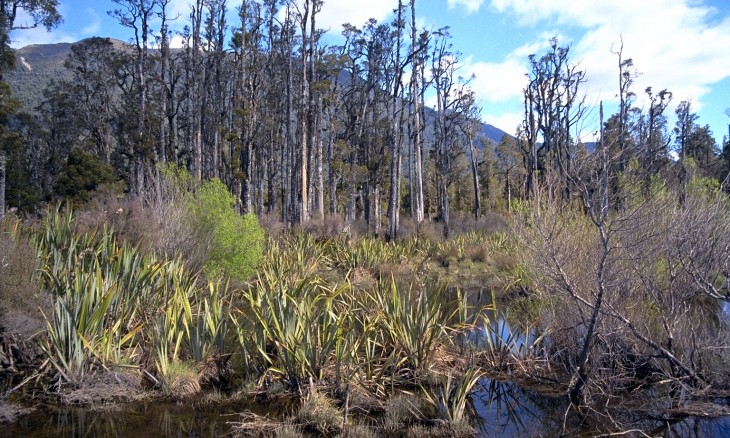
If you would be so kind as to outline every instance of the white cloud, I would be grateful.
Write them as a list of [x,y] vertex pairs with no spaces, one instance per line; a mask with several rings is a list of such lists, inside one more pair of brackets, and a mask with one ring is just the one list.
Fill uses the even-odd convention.
[[[394,0],[370,0],[364,1],[342,0],[327,0],[318,14],[316,18],[317,27],[321,29],[329,29],[328,36],[336,36],[340,34],[342,29],[342,25],[347,23],[360,27],[364,24],[372,17],[379,22],[384,22],[392,13],[397,4]],[[283,19],[283,6],[280,10],[280,19]],[[297,4],[302,0],[294,0]]]
[[[617,51],[623,38],[623,59],[632,58],[635,68],[641,74],[634,80],[633,91],[642,99],[646,87],[652,86],[655,93],[665,88],[673,92],[675,104],[685,99],[691,99],[696,111],[702,106],[702,97],[709,93],[711,85],[730,76],[730,56],[726,56],[730,43],[730,18],[719,19],[715,16],[717,11],[695,0],[617,0],[610,2],[599,0],[587,0],[571,2],[567,6],[564,0],[491,0],[492,11],[511,14],[523,26],[547,26],[565,29],[570,35],[574,35],[571,61],[580,63],[580,68],[586,71],[588,82],[585,87],[592,101],[616,102],[618,89],[618,58],[612,51]],[[562,36],[560,45],[572,42]],[[640,99],[636,105],[643,105]]]
[[454,9],[458,7],[461,7],[465,9],[465,13],[468,14],[478,12],[485,0],[447,0],[447,2],[449,9]]
[[170,0],[166,8],[167,19],[174,19],[177,21],[187,22],[189,16],[191,12],[191,0]]
[[525,74],[527,70],[523,63],[514,58],[510,58],[500,63],[482,62],[474,62],[471,58],[467,58],[463,64],[460,72],[466,77],[474,75],[469,85],[480,101],[498,103],[503,103],[515,98],[519,98],[522,94],[522,90],[525,83]]
[[172,48],[177,48],[177,49],[185,47],[184,46],[184,39],[182,35],[180,35],[176,34],[171,37],[169,42],[169,46]]
[[520,112],[511,112],[493,113],[485,112],[482,117],[482,121],[498,128],[506,132],[507,134],[514,135],[517,131],[518,126],[521,126],[524,115]]
[[[39,27],[28,29],[21,29],[13,31],[10,36],[11,40],[11,46],[15,48],[20,48],[28,45],[37,44],[46,44],[50,42],[56,43],[67,42],[74,42],[78,40],[77,35],[71,35],[65,32],[55,29],[50,32],[40,25]],[[16,26],[20,23],[32,23],[32,17],[21,9],[16,20]]]
[[101,27],[101,19],[99,15],[91,8],[87,8],[86,11],[90,19],[90,23],[87,25],[80,31],[81,35],[88,36],[94,36],[98,34]]
[[397,5],[397,2],[390,0],[369,0],[363,1],[341,0],[327,0],[317,18],[318,24],[321,28],[330,28],[331,32],[339,34],[342,28],[342,24],[349,23],[359,27],[371,18],[375,18],[378,22],[382,22],[390,16]]
[[58,43],[67,42],[74,42],[79,39],[74,36],[62,32],[54,31],[49,33],[43,28],[36,28],[33,29],[13,31],[11,38],[11,46],[14,48],[21,48],[29,45],[38,44]]

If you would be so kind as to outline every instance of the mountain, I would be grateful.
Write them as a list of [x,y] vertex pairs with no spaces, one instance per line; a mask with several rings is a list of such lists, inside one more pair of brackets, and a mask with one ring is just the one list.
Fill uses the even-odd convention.
[[490,124],[482,123],[481,134],[493,141],[496,144],[500,142],[505,135],[512,136],[504,131]]
[[[69,75],[63,64],[71,50],[72,43],[60,43],[56,44],[44,44],[30,45],[16,50],[16,64],[15,69],[6,73],[5,78],[17,98],[22,102],[24,111],[32,113],[43,100],[43,91],[52,79],[62,79]],[[492,125],[482,123],[481,134],[495,143],[500,142],[506,132]],[[426,119],[427,127],[435,118],[436,111],[430,108],[426,108]],[[125,44],[120,41],[112,40],[118,48]]]
[[5,73],[4,77],[10,86],[15,96],[22,102],[24,111],[31,112],[43,101],[43,91],[52,79],[62,78],[68,74],[65,69],[63,64],[71,49],[72,43],[59,43],[55,44],[32,45],[16,50],[16,62],[15,69]]

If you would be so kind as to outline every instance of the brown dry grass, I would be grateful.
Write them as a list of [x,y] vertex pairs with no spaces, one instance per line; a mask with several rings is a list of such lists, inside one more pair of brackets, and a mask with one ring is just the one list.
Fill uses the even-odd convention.
[[0,226],[0,332],[13,333],[19,334],[23,339],[27,339],[45,328],[40,309],[49,314],[52,307],[50,296],[42,292],[33,280],[34,273],[38,265],[35,253],[21,227],[20,223],[7,216],[5,220]]

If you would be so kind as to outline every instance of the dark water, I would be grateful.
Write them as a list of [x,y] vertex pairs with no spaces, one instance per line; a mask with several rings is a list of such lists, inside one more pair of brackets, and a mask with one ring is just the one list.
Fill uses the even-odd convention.
[[622,436],[644,436],[640,431],[654,437],[709,438],[730,438],[730,417],[710,418],[688,417],[666,421],[653,420],[645,413],[612,413],[614,420],[621,422],[621,428],[606,421],[596,424],[592,424],[578,418],[573,411],[566,416],[568,404],[566,397],[551,397],[527,390],[509,382],[500,382],[484,378],[477,384],[471,396],[477,416],[475,423],[478,437],[517,437],[521,438],[536,437],[580,436],[590,437],[602,435],[607,437],[611,431],[624,430],[634,430]]
[[[175,404],[166,402],[149,402],[122,406],[108,411],[97,411],[80,408],[45,408],[22,417],[16,423],[0,426],[0,437],[223,437],[230,433],[234,422],[239,421],[238,413],[247,410],[251,405],[238,404],[197,406]],[[608,424],[584,424],[572,416],[564,417],[567,406],[565,398],[545,396],[508,382],[500,382],[484,378],[477,384],[472,395],[473,404],[477,417],[474,421],[478,437],[520,437],[595,436],[606,430]],[[665,422],[647,419],[645,415],[632,417],[628,414],[622,419],[626,429],[633,429],[638,432],[624,436],[642,436],[637,430],[641,430],[651,436],[693,438],[716,438],[730,437],[730,417],[707,419],[692,417]],[[272,412],[277,411],[277,406],[268,406]],[[563,429],[564,419],[567,427]]]
[[232,427],[230,423],[239,420],[237,413],[243,411],[244,406],[228,405],[209,405],[198,407],[158,402],[151,402],[118,406],[107,411],[101,410],[90,410],[82,408],[43,408],[19,418],[15,423],[0,426],[0,437],[222,437],[231,431]]
[[[472,391],[472,402],[476,414],[475,423],[479,437],[519,437],[588,436],[607,435],[618,430],[635,430],[623,436],[643,436],[642,432],[651,436],[692,438],[715,437],[730,438],[730,416],[717,418],[688,417],[666,421],[656,420],[662,413],[649,413],[613,412],[612,417],[619,425],[606,422],[591,424],[584,419],[578,417],[574,410],[568,411],[569,402],[566,397],[544,395],[521,387],[513,383],[482,378]],[[484,288],[468,291],[471,304],[477,307],[495,304],[494,309],[487,312],[488,319],[476,330],[472,332],[468,341],[480,348],[505,348],[517,356],[530,352],[540,351],[540,343],[549,343],[549,338],[541,338],[541,333],[533,327],[521,329],[519,324],[511,324],[494,301],[494,294]],[[723,313],[730,318],[730,303],[725,303]]]
[[[233,423],[240,420],[239,413],[250,410],[278,418],[288,409],[274,404],[263,406],[250,403],[193,405],[164,402],[148,402],[118,406],[105,411],[66,407],[60,408],[46,407],[21,417],[14,423],[0,426],[0,437],[224,437],[232,431]],[[472,400],[475,414],[474,423],[479,437],[517,437],[594,436],[617,430],[607,422],[603,424],[589,424],[572,413],[566,414],[568,405],[565,397],[549,396],[523,388],[515,384],[483,378],[473,389]],[[640,431],[650,436],[699,438],[730,437],[730,416],[712,419],[692,417],[662,421],[651,418],[651,414],[612,413],[614,419],[621,422],[621,429],[636,431],[622,436],[644,436]],[[535,343],[538,334],[515,329],[497,312],[490,312],[488,321],[471,335],[470,342],[500,344],[518,354]],[[481,305],[491,296],[482,292],[477,294]],[[730,314],[730,304],[724,310]]]

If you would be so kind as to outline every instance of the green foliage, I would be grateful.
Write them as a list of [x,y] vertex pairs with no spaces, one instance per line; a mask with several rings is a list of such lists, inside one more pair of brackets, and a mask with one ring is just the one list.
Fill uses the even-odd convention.
[[720,183],[718,180],[712,177],[694,176],[689,181],[687,189],[687,193],[709,202],[725,199],[725,203],[727,201],[721,190]]
[[249,279],[255,272],[262,259],[265,234],[254,214],[239,215],[235,210],[236,200],[221,181],[215,178],[204,182],[198,187],[192,175],[182,167],[170,165],[159,167],[165,196],[172,206],[182,210],[182,226],[191,236],[178,236],[178,241],[193,240],[192,246],[184,250],[203,254],[202,268],[210,278],[226,275],[239,280]]
[[443,377],[437,389],[436,397],[432,397],[428,392],[425,392],[427,400],[437,408],[440,418],[448,423],[452,427],[457,425],[462,422],[467,421],[466,413],[469,406],[469,395],[484,373],[477,367],[472,366],[465,371],[459,378],[456,378],[450,373]]
[[382,310],[382,321],[385,338],[393,345],[401,350],[407,364],[415,370],[427,370],[433,363],[433,357],[437,348],[445,342],[449,337],[447,322],[452,322],[461,309],[462,302],[449,302],[444,284],[418,288],[412,285],[407,288],[399,286],[393,278],[389,282],[381,283],[380,288],[371,295],[372,307]]
[[75,229],[73,216],[70,211],[63,213],[58,208],[49,213],[41,233],[37,235],[34,243],[43,268],[39,269],[41,286],[53,295],[55,304],[53,314],[46,317],[48,337],[41,342],[41,347],[48,357],[51,363],[65,380],[78,383],[90,372],[98,367],[126,362],[134,353],[134,348],[131,344],[142,325],[135,323],[138,306],[143,298],[153,296],[159,267],[154,258],[142,255],[134,248],[124,245],[118,245],[112,232],[106,228],[99,234],[78,234]]
[[10,132],[2,135],[0,148],[4,149],[7,157],[6,166],[6,177],[5,200],[8,208],[16,207],[20,212],[32,212],[36,211],[40,201],[37,188],[33,186],[31,180],[29,163],[25,153],[23,142],[19,134],[15,132]]
[[112,183],[117,180],[114,170],[111,166],[93,154],[85,152],[77,148],[71,151],[54,186],[54,193],[58,196],[71,200],[74,203],[83,203],[89,201],[93,192],[103,185]]
[[[272,269],[264,269],[257,288],[243,292],[246,306],[238,322],[239,341],[247,352],[261,356],[264,360],[265,373],[284,380],[292,387],[298,387],[309,378],[322,380],[325,367],[335,356],[337,349],[350,330],[349,320],[352,308],[352,300],[347,298],[348,285],[328,286],[317,280],[299,279],[288,280],[280,277]],[[275,345],[275,352],[267,351],[267,345]]]
[[248,278],[256,272],[256,268],[262,259],[262,251],[264,240],[264,231],[259,225],[257,217],[253,214],[239,215],[234,209],[235,199],[222,182],[216,178],[203,183],[202,187],[196,192],[189,207],[194,225],[208,241],[208,257],[203,269],[211,276],[225,274],[235,278],[243,280]]

